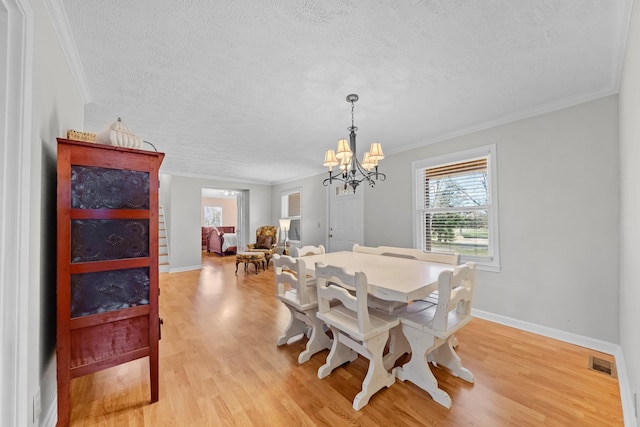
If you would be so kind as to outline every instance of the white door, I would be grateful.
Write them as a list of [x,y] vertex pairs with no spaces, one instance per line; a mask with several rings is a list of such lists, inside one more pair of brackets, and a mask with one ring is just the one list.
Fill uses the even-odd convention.
[[329,196],[328,198],[329,208],[328,252],[345,251],[351,251],[354,244],[357,243],[363,246],[364,240],[364,189],[360,188],[355,194],[350,187],[345,191],[342,185],[334,185],[328,186]]

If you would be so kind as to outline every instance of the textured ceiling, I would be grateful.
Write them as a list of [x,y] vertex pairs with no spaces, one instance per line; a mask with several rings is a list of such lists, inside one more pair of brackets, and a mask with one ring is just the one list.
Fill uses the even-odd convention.
[[119,116],[133,132],[167,154],[161,172],[269,184],[321,173],[324,151],[346,136],[351,119],[346,94],[357,93],[361,98],[355,105],[359,158],[373,140],[381,142],[386,155],[479,129],[596,98],[617,92],[631,0],[505,0],[357,1],[335,0],[282,1],[127,0],[62,0],[92,101],[85,106],[85,131],[100,132]]

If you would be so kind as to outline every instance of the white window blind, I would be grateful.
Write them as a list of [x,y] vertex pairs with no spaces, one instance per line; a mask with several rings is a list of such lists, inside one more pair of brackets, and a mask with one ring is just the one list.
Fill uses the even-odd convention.
[[451,155],[441,158],[414,162],[414,172],[416,179],[416,247],[426,251],[454,253],[459,253],[463,262],[472,261],[485,264],[491,271],[499,269],[497,257],[497,214],[494,201],[495,195],[491,180],[493,176],[491,158],[494,148],[494,146]]
[[296,192],[288,195],[288,216],[291,217],[299,217],[301,209],[300,208],[300,192]]
[[288,231],[288,238],[292,243],[301,242],[301,221],[302,217],[301,208],[301,189],[292,189],[281,193],[281,218],[285,218],[290,219],[290,227]]

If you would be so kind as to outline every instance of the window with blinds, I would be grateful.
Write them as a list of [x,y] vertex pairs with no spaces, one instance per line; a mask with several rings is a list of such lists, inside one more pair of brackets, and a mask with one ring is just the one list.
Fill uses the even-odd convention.
[[294,244],[301,241],[301,189],[297,189],[289,190],[282,193],[281,199],[282,203],[281,210],[281,218],[290,219],[290,228],[288,232],[288,239]]
[[478,262],[484,260],[493,263],[497,245],[497,228],[495,224],[490,168],[491,150],[482,150],[483,155],[479,156],[474,152],[448,156],[447,159],[436,159],[414,163],[414,171],[416,179],[416,203],[417,239],[418,245],[422,250],[438,252],[459,253],[462,260]]

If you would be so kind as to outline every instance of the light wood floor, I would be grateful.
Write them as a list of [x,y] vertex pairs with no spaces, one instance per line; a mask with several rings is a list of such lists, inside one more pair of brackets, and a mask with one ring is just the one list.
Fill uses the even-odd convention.
[[146,358],[72,380],[72,426],[409,426],[622,426],[622,411],[617,380],[587,367],[590,354],[611,361],[611,356],[478,319],[474,320],[457,334],[459,341],[458,352],[465,366],[475,374],[475,384],[470,384],[432,367],[442,389],[450,394],[454,406],[449,410],[435,403],[426,392],[410,383],[397,381],[393,386],[377,393],[361,411],[355,412],[351,406],[365,376],[368,362],[361,358],[336,370],[324,380],[317,379],[317,370],[324,362],[328,350],[315,355],[306,364],[297,365],[297,357],[304,347],[304,342],[278,348],[275,343],[287,321],[288,312],[274,296],[273,271],[234,275],[235,258],[203,253],[203,270],[161,275],[160,312],[164,322],[160,344],[160,401],[149,405],[148,363]]

